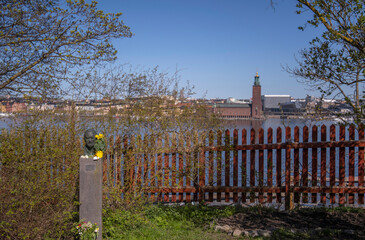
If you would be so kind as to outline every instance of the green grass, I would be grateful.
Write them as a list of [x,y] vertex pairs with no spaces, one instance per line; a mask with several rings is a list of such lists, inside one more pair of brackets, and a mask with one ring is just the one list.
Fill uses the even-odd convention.
[[[103,239],[197,239],[202,240],[217,239],[322,239],[320,240],[333,238],[338,239],[339,232],[335,230],[323,229],[315,234],[311,233],[296,232],[294,233],[287,229],[282,228],[275,231],[270,238],[247,238],[243,237],[237,238],[230,236],[226,233],[214,232],[213,228],[215,220],[223,217],[227,217],[240,212],[250,212],[264,216],[278,209],[256,206],[247,208],[230,206],[220,207],[209,207],[203,204],[195,205],[188,204],[183,206],[175,206],[153,205],[140,206],[127,210],[117,209],[113,210],[109,209],[103,211]],[[307,211],[311,213],[324,211],[341,212],[359,212],[364,210],[353,208],[341,207],[339,208],[319,208],[299,209],[293,211]]]
[[218,218],[233,215],[235,212],[235,208],[231,207],[218,208],[205,206],[204,204],[194,206],[189,204],[184,206],[165,206],[161,205],[147,206],[141,211],[125,210],[108,210],[104,211],[103,224],[103,238],[106,239],[190,239],[231,239],[227,234],[214,232],[208,225]]

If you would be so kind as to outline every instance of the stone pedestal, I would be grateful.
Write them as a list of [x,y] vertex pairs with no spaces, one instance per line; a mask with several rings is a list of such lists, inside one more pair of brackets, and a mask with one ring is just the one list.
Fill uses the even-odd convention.
[[98,240],[102,240],[102,173],[103,175],[102,166],[102,159],[85,158],[81,157],[80,160],[80,192],[80,208],[79,212],[80,220],[89,221],[94,224],[96,223],[99,228]]

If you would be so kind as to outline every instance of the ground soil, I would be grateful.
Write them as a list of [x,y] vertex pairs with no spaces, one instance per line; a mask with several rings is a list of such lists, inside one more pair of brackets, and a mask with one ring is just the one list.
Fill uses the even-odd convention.
[[[236,214],[230,217],[219,219],[215,223],[222,226],[227,225],[233,229],[248,230],[269,230],[274,233],[277,232],[284,231],[293,232],[292,236],[286,239],[299,239],[305,236],[304,238],[313,239],[365,239],[365,211],[351,212],[314,208],[302,209],[291,211],[283,211],[264,209],[256,209],[253,211],[245,211]],[[293,233],[304,233],[302,235]],[[282,239],[280,236],[275,239]]]

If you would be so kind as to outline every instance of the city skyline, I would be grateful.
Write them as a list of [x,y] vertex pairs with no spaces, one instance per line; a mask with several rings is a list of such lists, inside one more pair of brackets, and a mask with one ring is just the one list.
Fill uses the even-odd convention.
[[117,63],[122,64],[128,63],[135,67],[152,68],[158,65],[161,70],[172,74],[178,68],[182,83],[187,81],[195,87],[196,97],[217,98],[246,98],[250,96],[255,74],[259,72],[262,89],[262,94],[288,94],[298,98],[304,98],[306,94],[320,96],[319,92],[305,90],[306,86],[299,83],[282,69],[286,66],[296,66],[295,57],[300,50],[309,46],[309,41],[321,34],[320,30],[308,26],[304,31],[297,30],[299,26],[305,25],[306,21],[310,16],[306,14],[296,15],[296,1],[282,0],[275,1],[276,5],[272,7],[269,0],[255,1],[223,1],[219,0],[179,1],[157,0],[153,1],[143,0],[127,0],[117,1],[105,0],[99,3],[99,8],[107,12],[123,12],[122,19],[135,35],[131,38],[112,41],[118,50],[118,58]]

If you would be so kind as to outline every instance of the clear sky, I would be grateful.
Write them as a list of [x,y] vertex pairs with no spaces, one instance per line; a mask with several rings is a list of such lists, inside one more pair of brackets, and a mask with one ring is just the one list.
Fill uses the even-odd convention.
[[123,12],[122,19],[135,35],[129,39],[118,39],[113,42],[118,50],[118,62],[148,68],[158,65],[161,70],[173,73],[178,67],[182,81],[188,81],[195,86],[196,97],[217,98],[251,98],[255,73],[259,72],[262,89],[262,94],[288,94],[296,98],[301,98],[309,94],[319,97],[319,93],[309,91],[283,70],[283,65],[296,66],[295,56],[300,50],[309,46],[308,42],[316,36],[320,34],[319,30],[308,26],[305,31],[298,30],[298,26],[304,25],[309,15],[296,15],[296,0],[276,0],[275,10],[270,7],[270,0],[100,0],[98,7],[107,12]]

